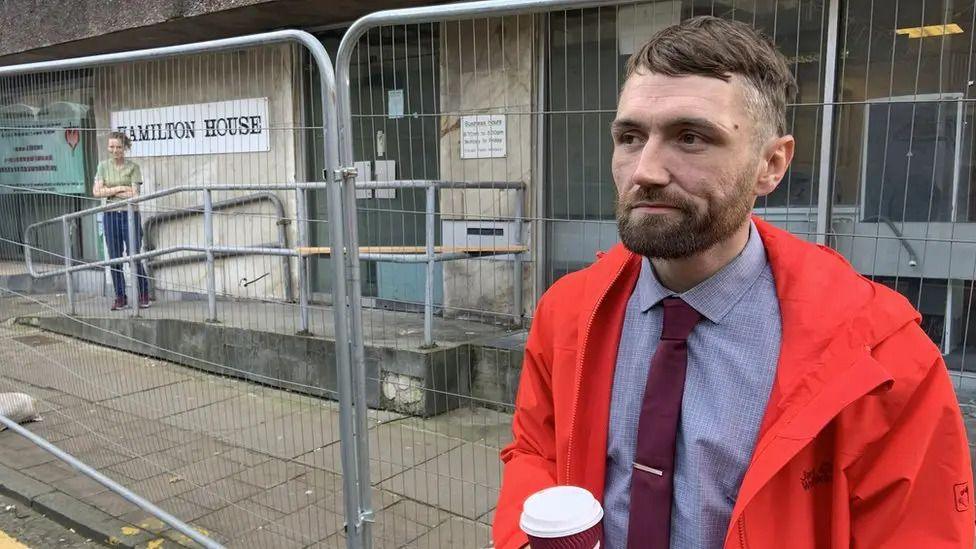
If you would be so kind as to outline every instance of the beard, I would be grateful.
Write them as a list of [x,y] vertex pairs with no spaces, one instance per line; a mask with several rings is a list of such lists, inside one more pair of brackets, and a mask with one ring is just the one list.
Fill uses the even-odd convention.
[[[680,259],[696,255],[731,237],[750,217],[754,198],[750,192],[751,174],[742,172],[733,178],[734,192],[727,198],[717,201],[709,201],[705,210],[699,209],[693,201],[686,197],[667,192],[665,187],[642,187],[633,195],[625,198],[618,195],[616,210],[620,238],[625,247],[633,252],[649,258],[664,259]],[[669,206],[677,210],[664,214],[635,214],[631,209],[641,202],[651,202]]]

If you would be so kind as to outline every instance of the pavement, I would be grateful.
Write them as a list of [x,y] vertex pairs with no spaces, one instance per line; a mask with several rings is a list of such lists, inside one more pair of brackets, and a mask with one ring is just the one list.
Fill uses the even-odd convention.
[[[27,392],[37,399],[43,421],[24,426],[228,547],[341,547],[345,546],[338,405],[334,402],[210,374],[44,332],[8,321],[0,325],[0,391]],[[463,408],[428,420],[371,410],[369,433],[375,547],[487,547],[490,543],[489,527],[500,481],[499,448],[509,441],[510,415],[482,408]],[[190,544],[189,540],[152,516],[76,472],[14,432],[0,432],[0,491],[73,527],[84,536],[113,546],[158,548]],[[0,317],[24,307],[15,298],[0,299]]]
[[[21,298],[1,298],[0,303],[0,391],[24,391],[35,397],[44,421],[24,425],[106,475],[228,547],[345,547],[338,406],[334,402],[214,375],[15,324],[9,317],[34,305]],[[509,440],[510,415],[474,406],[427,419],[371,410],[369,437],[375,548],[482,548],[490,545],[490,524],[502,474],[497,451]],[[19,509],[40,513],[74,529],[83,539],[113,546],[160,548],[191,545],[187,538],[140,509],[73,470],[17,434],[0,431],[0,493],[16,500]],[[976,377],[960,374],[954,378],[971,440],[976,440]],[[33,547],[58,547],[64,528],[41,531]]]
[[66,549],[92,549],[102,546],[96,542],[57,522],[17,500],[0,495],[0,549],[43,549],[47,548]]

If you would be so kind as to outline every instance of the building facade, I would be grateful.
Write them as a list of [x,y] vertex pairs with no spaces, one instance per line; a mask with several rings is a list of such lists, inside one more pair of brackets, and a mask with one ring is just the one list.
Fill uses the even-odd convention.
[[[525,253],[437,263],[433,296],[444,316],[506,317],[520,290],[522,307],[515,316],[530,316],[537,297],[556,279],[591,262],[596,252],[616,242],[609,128],[627,57],[654,31],[692,16],[706,14],[748,22],[770,35],[787,58],[799,82],[799,95],[788,111],[789,128],[797,140],[796,160],[779,189],[756,206],[758,214],[804,237],[836,248],[860,273],[898,289],[922,311],[924,328],[960,370],[976,326],[970,315],[976,266],[976,205],[973,191],[972,102],[975,1],[917,0],[662,0],[504,17],[382,27],[367,32],[353,56],[349,79],[354,115],[351,128],[361,181],[430,180],[521,183],[525,190],[443,189],[436,195],[435,239],[440,246],[526,246]],[[83,138],[71,168],[85,176],[44,199],[12,191],[25,180],[0,177],[1,199],[33,221],[89,205],[93,167],[104,154],[106,132],[125,126],[149,139],[166,134],[173,143],[153,155],[133,151],[150,191],[177,184],[253,182],[286,184],[321,179],[323,163],[318,81],[305,55],[289,47],[276,46],[190,58],[114,66],[48,77],[9,79],[0,88],[6,118],[53,116],[59,104],[72,104]],[[83,21],[66,20],[65,2],[29,3],[47,16],[22,11],[26,1],[4,4],[0,63],[7,64],[172,44],[286,28],[308,29],[334,57],[348,23],[367,12],[421,2],[315,2],[307,1],[148,2],[109,13],[100,3],[73,1]],[[363,190],[358,204],[361,245],[424,247],[426,199],[423,189]],[[268,140],[258,149],[206,151],[179,144],[180,128],[165,109],[204,109],[208,105],[235,121],[261,115]],[[218,291],[229,296],[287,300],[298,279],[297,264],[264,257],[228,257],[219,261]],[[363,264],[364,292],[376,307],[417,308],[425,301],[425,265],[371,260]],[[275,242],[283,220],[295,219],[294,195],[280,192],[281,216],[272,201],[251,203],[220,218],[216,240],[253,245]],[[191,294],[203,284],[199,262],[160,263],[154,270],[158,290]],[[196,220],[174,218],[154,230],[155,246],[201,237]],[[323,196],[311,196],[309,230],[313,245],[328,246],[327,207]],[[89,221],[78,234],[78,258],[99,258],[97,221]],[[325,258],[312,260],[313,291],[328,295],[332,284]],[[174,199],[156,204],[156,214],[195,208],[197,204]],[[265,105],[259,113],[234,111],[244,99]],[[295,223],[285,223],[285,241],[295,244],[298,233]],[[56,250],[59,234],[37,236]],[[0,246],[5,258],[18,256],[16,246]],[[204,116],[195,131],[208,131]]]

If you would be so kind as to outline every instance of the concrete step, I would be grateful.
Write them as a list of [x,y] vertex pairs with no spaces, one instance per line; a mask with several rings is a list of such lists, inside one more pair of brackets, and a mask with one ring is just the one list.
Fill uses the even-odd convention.
[[[210,372],[331,399],[337,398],[337,377],[334,340],[321,337],[271,332],[206,322],[159,318],[46,315],[18,316],[18,323],[138,354],[165,360]],[[367,406],[426,418],[476,402],[499,409],[510,409],[521,368],[521,342],[525,333],[516,333],[510,336],[490,338],[486,341],[442,342],[434,349],[408,348],[368,345],[365,350]]]

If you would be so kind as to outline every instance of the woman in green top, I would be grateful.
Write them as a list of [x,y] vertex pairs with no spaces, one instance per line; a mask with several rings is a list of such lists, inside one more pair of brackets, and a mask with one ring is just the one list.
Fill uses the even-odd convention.
[[[109,158],[98,163],[93,190],[93,196],[106,199],[110,202],[116,202],[138,196],[140,186],[143,182],[139,166],[125,157],[125,153],[132,146],[129,137],[120,132],[109,133],[108,146]],[[104,212],[103,223],[108,250],[110,258],[115,259],[122,257],[125,249],[129,255],[137,253],[141,247],[142,228],[138,211],[134,212],[135,239],[134,250],[129,248],[128,214],[125,210]],[[111,310],[118,310],[127,307],[127,300],[124,275],[120,263],[111,267],[113,285],[116,297]],[[139,295],[139,306],[146,309],[149,305],[148,282],[141,261],[137,261],[137,280]]]

